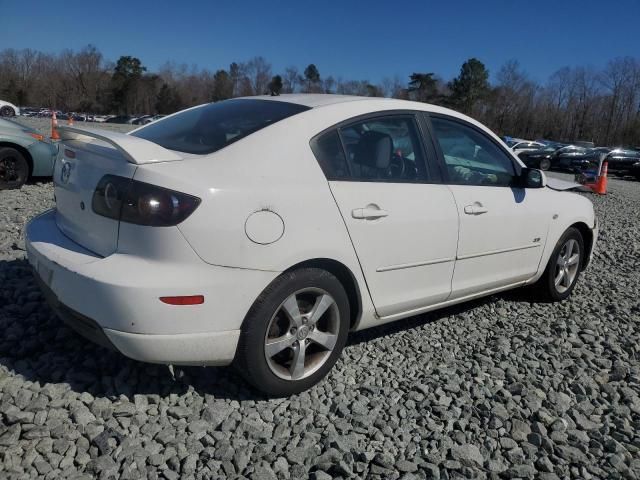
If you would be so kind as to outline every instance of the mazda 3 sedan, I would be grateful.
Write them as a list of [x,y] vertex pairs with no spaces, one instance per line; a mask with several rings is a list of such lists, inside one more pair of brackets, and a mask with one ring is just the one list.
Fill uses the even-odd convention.
[[592,204],[582,196],[550,189],[542,171],[526,168],[496,135],[474,120],[444,108],[401,100],[329,95],[284,95],[235,99],[190,108],[127,134],[73,127],[60,128],[62,139],[54,171],[56,207],[31,220],[27,228],[27,251],[41,288],[60,318],[93,341],[140,361],[184,365],[235,365],[248,381],[268,395],[287,395],[307,389],[322,379],[337,361],[350,333],[504,290],[533,285],[538,296],[556,301],[568,298],[591,257],[598,231]]

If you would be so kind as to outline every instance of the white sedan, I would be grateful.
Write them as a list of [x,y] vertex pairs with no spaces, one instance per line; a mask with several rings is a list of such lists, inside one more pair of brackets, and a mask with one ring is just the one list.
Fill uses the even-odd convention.
[[521,152],[538,150],[545,147],[547,145],[540,142],[532,141],[522,141],[514,144],[510,147],[516,154]]
[[51,305],[65,322],[92,340],[140,361],[189,365],[235,365],[254,386],[271,395],[287,395],[307,389],[323,378],[337,361],[349,333],[512,288],[534,285],[539,296],[551,300],[567,299],[590,260],[598,231],[592,204],[585,197],[548,188],[543,172],[527,168],[488,128],[454,111],[426,104],[398,100],[329,95],[284,95],[235,99],[188,109],[126,134],[73,127],[60,127],[62,139],[54,173],[56,208],[33,219],[27,227],[27,256]]
[[0,117],[12,117],[20,115],[20,109],[15,105],[11,103],[6,101],[0,100]]

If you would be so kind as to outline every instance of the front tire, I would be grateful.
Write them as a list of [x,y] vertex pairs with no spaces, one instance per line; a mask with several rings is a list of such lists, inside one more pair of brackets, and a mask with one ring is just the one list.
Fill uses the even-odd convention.
[[22,153],[15,149],[10,147],[0,148],[0,190],[13,189],[19,189],[27,180],[29,176],[29,166],[27,161]]
[[282,274],[267,287],[254,303],[244,321],[234,364],[247,381],[255,387],[270,396],[287,396],[304,391],[320,381],[331,369],[336,362],[346,342],[349,327],[350,309],[348,297],[340,281],[329,272],[315,268],[304,268]]
[[551,165],[551,161],[548,159],[543,159],[542,161],[541,159],[539,166],[540,170],[547,171],[550,169]]
[[570,296],[578,280],[582,268],[584,248],[584,241],[580,231],[571,226],[562,236],[558,241],[550,258],[546,268],[542,276],[535,285],[540,297],[544,300],[555,302],[564,300]]

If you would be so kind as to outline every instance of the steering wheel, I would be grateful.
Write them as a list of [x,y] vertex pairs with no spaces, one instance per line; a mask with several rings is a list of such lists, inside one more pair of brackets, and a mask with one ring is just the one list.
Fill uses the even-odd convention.
[[405,172],[405,163],[404,158],[394,153],[389,164],[387,168],[386,175],[389,178],[402,178]]

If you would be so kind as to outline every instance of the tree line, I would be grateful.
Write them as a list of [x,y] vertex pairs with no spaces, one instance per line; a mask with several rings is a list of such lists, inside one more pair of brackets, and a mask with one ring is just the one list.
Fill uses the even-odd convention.
[[479,59],[472,58],[463,63],[458,76],[447,81],[434,72],[413,72],[405,82],[398,76],[386,78],[378,83],[321,75],[319,68],[312,63],[303,69],[291,66],[276,74],[267,60],[260,56],[213,71],[168,61],[154,72],[149,71],[138,58],[123,55],[114,63],[107,60],[95,46],[89,45],[78,51],[65,50],[57,54],[46,53],[30,49],[7,49],[0,51],[0,98],[24,106],[42,106],[78,112],[132,114],[153,113],[170,113],[194,105],[241,96],[303,92],[392,97],[442,105],[470,115],[487,125],[499,134],[528,138],[543,138],[568,141],[589,140],[601,145],[640,145],[640,60],[632,57],[614,58],[601,69],[590,67],[564,67],[555,72],[543,83],[535,82],[515,60],[509,60],[498,71],[493,82],[489,82],[489,71]]

